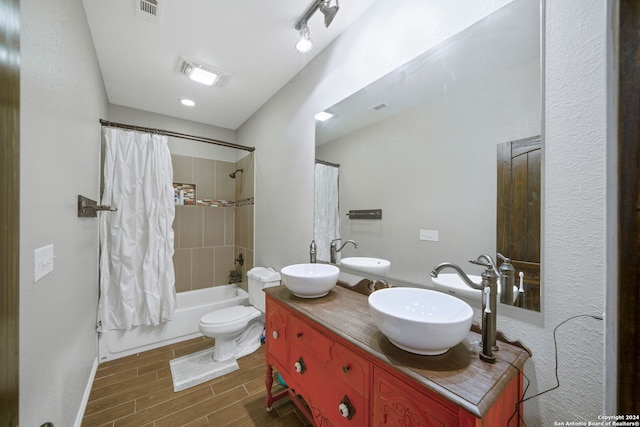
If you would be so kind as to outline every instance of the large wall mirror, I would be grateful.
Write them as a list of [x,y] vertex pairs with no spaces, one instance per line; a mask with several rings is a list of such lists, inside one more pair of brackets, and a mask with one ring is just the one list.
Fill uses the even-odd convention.
[[[338,169],[338,226],[316,227],[316,239],[326,245],[332,238],[353,239],[359,246],[345,245],[338,257],[372,257],[391,261],[386,276],[390,283],[396,280],[424,287],[433,287],[430,272],[440,262],[458,263],[468,274],[479,275],[482,269],[467,262],[484,253],[496,257],[498,232],[498,153],[500,144],[535,139],[541,135],[542,102],[541,67],[541,12],[539,0],[516,0],[370,85],[326,110],[335,116],[323,122],[316,121],[316,158],[323,164],[335,165]],[[382,210],[382,219],[354,219],[347,212],[356,210]],[[534,222],[524,237],[508,231],[514,241],[535,236],[539,248],[540,225]],[[528,287],[530,300],[539,302],[524,308],[538,311],[542,284]],[[328,215],[317,209],[316,223],[323,223]],[[540,190],[532,192],[537,199],[539,216]],[[329,253],[323,246],[318,255]],[[537,171],[539,187],[540,160]],[[528,215],[524,206],[521,215]],[[322,184],[316,179],[317,190]]]

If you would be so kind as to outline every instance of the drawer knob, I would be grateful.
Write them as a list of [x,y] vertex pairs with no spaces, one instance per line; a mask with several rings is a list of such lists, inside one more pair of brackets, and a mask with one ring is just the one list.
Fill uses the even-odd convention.
[[350,420],[352,419],[355,413],[355,410],[348,397],[345,395],[339,405],[339,411],[341,416]]
[[298,338],[302,337],[303,333],[301,332],[297,332],[296,334],[297,338]]
[[303,374],[306,370],[306,366],[302,357],[300,357],[297,362],[294,363],[294,368],[298,373]]
[[350,369],[349,365],[344,365],[342,368],[342,369],[344,373],[348,373]]
[[274,339],[278,339],[279,335],[277,331],[273,331],[272,335]]
[[339,405],[339,409],[341,416],[347,418],[349,415],[349,409],[347,405],[343,403],[342,403]]

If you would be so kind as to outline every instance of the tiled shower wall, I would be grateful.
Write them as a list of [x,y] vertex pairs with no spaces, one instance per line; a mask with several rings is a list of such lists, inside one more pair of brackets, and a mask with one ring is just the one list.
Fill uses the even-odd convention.
[[235,212],[235,254],[236,260],[241,253],[245,261],[242,267],[242,272],[243,282],[239,285],[247,291],[247,283],[246,272],[250,270],[254,265],[254,169],[253,152],[240,160],[236,162],[234,170],[243,169],[243,173],[237,173],[235,181],[235,199],[236,203]]
[[[235,203],[228,207],[196,206],[176,206],[176,214],[173,226],[174,232],[174,264],[176,276],[176,291],[181,292],[229,283],[229,273],[236,268],[241,268],[244,283],[238,284],[246,290],[246,271],[253,266],[253,156],[248,155],[236,163],[183,156],[172,155],[174,182],[196,184],[196,199],[224,200]],[[228,175],[241,167],[246,173],[238,173],[234,180]],[[245,261],[242,267],[236,262],[241,252]]]

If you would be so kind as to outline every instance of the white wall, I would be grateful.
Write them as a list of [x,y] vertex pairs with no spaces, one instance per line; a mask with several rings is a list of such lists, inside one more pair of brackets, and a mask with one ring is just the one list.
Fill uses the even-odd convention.
[[[49,420],[57,426],[74,425],[96,356],[97,254],[97,218],[77,218],[77,195],[81,194],[96,200],[98,196],[98,182],[100,135],[98,119],[106,114],[107,101],[82,3],[74,0],[54,0],[50,1],[22,0],[21,5],[21,151],[20,302],[20,426],[38,426]],[[33,250],[48,244],[55,244],[55,268],[51,274],[34,284]]]
[[[501,316],[497,326],[511,337],[523,340],[533,351],[535,356],[527,364],[526,372],[533,381],[528,393],[535,393],[554,385],[553,329],[571,315],[582,313],[602,314],[604,304],[605,274],[605,130],[606,106],[604,53],[607,24],[604,5],[596,0],[546,0],[546,91],[544,125],[543,265],[542,280],[546,287],[543,297],[543,322],[530,322],[520,317]],[[279,268],[291,263],[305,261],[313,234],[313,208],[314,114],[354,92],[506,2],[485,2],[404,0],[395,2],[379,2],[355,24],[313,61],[238,130],[238,142],[256,146],[256,264]],[[561,388],[526,403],[526,424],[531,425],[552,425],[554,421],[595,420],[603,411],[603,323],[592,319],[580,319],[564,325],[558,332]]]

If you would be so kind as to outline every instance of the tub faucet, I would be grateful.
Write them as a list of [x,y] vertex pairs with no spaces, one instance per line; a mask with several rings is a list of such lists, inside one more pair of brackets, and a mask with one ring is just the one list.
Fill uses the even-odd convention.
[[337,243],[342,239],[338,238],[331,241],[330,248],[330,261],[332,264],[336,264],[337,257],[337,253],[341,251],[348,243],[352,243],[357,250],[359,246],[354,240],[348,240],[345,242],[338,248]]
[[487,255],[482,255],[476,260],[470,260],[471,263],[485,267],[485,271],[481,274],[482,280],[479,284],[472,281],[464,271],[456,264],[446,262],[440,264],[433,269],[430,274],[432,277],[437,278],[440,271],[446,268],[452,268],[469,287],[481,291],[482,311],[485,312],[486,302],[484,297],[487,286],[489,289],[489,308],[492,314],[490,325],[485,325],[483,320],[482,329],[488,328],[492,349],[493,351],[497,351],[498,347],[496,343],[496,328],[497,306],[497,287],[498,275],[495,270],[495,266],[488,262],[485,263],[480,260],[484,257],[492,258]]

